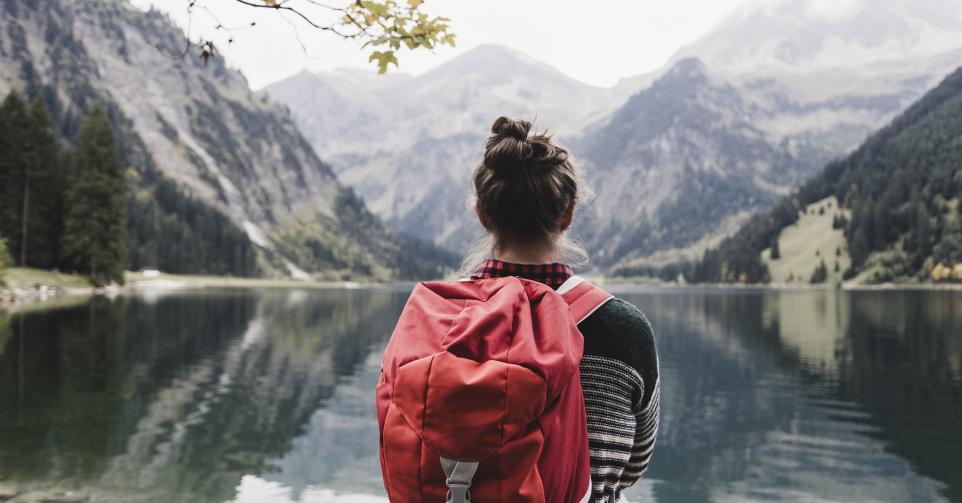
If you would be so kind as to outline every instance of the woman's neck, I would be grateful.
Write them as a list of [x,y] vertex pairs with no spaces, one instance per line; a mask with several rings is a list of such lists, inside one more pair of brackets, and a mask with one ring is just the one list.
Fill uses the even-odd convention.
[[555,262],[559,260],[559,253],[555,246],[539,248],[538,247],[512,248],[495,249],[494,254],[494,258],[506,262],[522,264],[542,264]]

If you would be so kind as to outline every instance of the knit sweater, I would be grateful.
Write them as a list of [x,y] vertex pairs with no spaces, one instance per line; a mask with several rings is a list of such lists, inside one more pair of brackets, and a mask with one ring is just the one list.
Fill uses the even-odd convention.
[[[638,481],[649,465],[658,427],[660,388],[657,357],[652,329],[647,319],[636,307],[621,299],[614,298],[583,320],[578,327],[584,337],[585,345],[580,370],[586,409],[592,480],[591,503],[622,501],[621,491]],[[525,265],[489,260],[473,277],[519,276],[542,282],[556,288],[572,274],[570,268],[563,264]]]

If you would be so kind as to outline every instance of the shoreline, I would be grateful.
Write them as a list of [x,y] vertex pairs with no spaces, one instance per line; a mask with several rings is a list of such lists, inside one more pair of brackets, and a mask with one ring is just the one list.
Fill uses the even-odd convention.
[[[94,287],[81,277],[53,272],[22,269],[11,269],[16,279],[0,287],[0,310],[52,304],[54,301],[98,295],[112,296],[130,293],[189,291],[225,289],[255,289],[259,288],[320,290],[325,289],[376,289],[411,288],[417,281],[376,282],[372,281],[333,281],[299,280],[283,278],[247,278],[226,276],[161,274],[145,275],[135,272],[126,272],[125,285],[121,286]],[[829,291],[962,291],[962,283],[899,283],[867,284],[851,282],[816,285],[797,283],[761,284],[716,283],[691,283],[685,284],[637,280],[633,281],[594,276],[589,279],[613,290],[679,290],[806,291],[818,290]],[[24,278],[31,278],[35,273],[37,280],[31,284],[24,284]]]
[[110,296],[144,292],[165,292],[231,289],[337,289],[388,288],[407,287],[415,282],[334,281],[300,280],[281,278],[247,278],[226,276],[159,274],[146,275],[135,272],[126,272],[124,285],[111,285],[103,287],[94,287],[83,277],[50,271],[21,268],[11,268],[4,284],[0,285],[0,311],[18,309],[28,306],[47,305],[59,300],[89,297],[97,295]]
[[684,283],[645,281],[611,281],[611,278],[602,278],[599,285],[615,289],[623,287],[637,289],[647,289],[738,290],[795,291],[833,291],[837,290],[846,291],[894,291],[898,290],[913,291],[962,291],[962,283],[904,283],[892,282],[877,284],[872,284],[849,282],[834,284],[783,283],[765,284],[725,283]]

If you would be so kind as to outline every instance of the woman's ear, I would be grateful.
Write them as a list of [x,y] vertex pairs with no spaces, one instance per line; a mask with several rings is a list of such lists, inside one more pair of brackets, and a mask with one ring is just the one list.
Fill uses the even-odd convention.
[[567,231],[571,226],[573,221],[573,216],[575,209],[576,203],[572,202],[569,206],[562,218],[562,224],[561,228],[563,232]]
[[486,231],[491,232],[491,231],[485,219],[477,205],[476,204],[474,208],[476,213],[476,214],[481,225]]

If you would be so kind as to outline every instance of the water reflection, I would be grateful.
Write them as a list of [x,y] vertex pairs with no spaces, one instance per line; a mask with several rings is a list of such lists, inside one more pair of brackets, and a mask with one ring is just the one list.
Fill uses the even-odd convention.
[[[72,490],[92,501],[155,502],[383,502],[372,397],[381,351],[408,292],[380,290],[214,292],[92,300],[80,304],[0,318],[0,483],[19,490]],[[664,414],[656,456],[647,480],[629,493],[633,500],[668,502],[729,501],[962,501],[962,294],[950,292],[796,292],[659,290],[624,293],[647,312],[657,331],[663,378]]]
[[[959,500],[962,477],[957,471],[962,392],[957,370],[962,332],[962,295],[945,292],[714,292],[634,295],[629,299],[648,310],[659,334],[665,390],[665,415],[657,458],[648,476],[657,480],[654,493],[656,501],[920,501]],[[898,424],[907,416],[915,422]]]
[[22,486],[42,485],[45,480],[118,501],[224,501],[232,499],[243,476],[276,471],[271,459],[284,457],[324,403],[389,334],[390,318],[398,314],[405,295],[388,292],[331,292],[228,293],[161,297],[155,301],[94,299],[90,304],[68,310],[20,316],[8,323],[7,347],[0,357],[0,474]]

